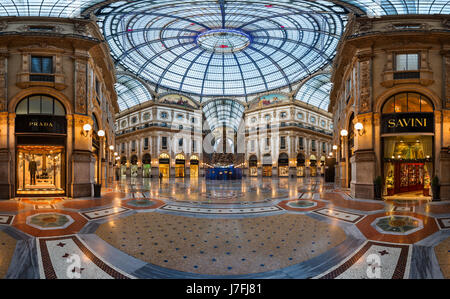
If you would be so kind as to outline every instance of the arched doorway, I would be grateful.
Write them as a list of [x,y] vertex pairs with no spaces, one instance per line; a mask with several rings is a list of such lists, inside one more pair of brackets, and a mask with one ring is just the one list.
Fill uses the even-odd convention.
[[383,195],[397,195],[430,196],[430,179],[433,175],[434,171],[433,157],[434,149],[434,131],[435,127],[434,112],[434,107],[430,99],[423,95],[415,92],[404,92],[392,96],[386,100],[382,108],[381,125],[381,149],[382,155],[384,188]]
[[130,176],[133,177],[133,178],[138,176],[138,164],[137,166],[138,161],[138,157],[136,155],[132,155],[130,161]]
[[38,196],[44,194],[48,195],[50,194],[61,195],[66,193],[66,145],[67,127],[66,112],[64,106],[56,99],[47,95],[31,95],[21,100],[16,107],[15,129],[16,141],[16,194],[21,195]]
[[266,154],[263,156],[262,163],[262,176],[265,177],[271,177],[272,175],[272,159],[270,154]]
[[143,177],[145,178],[149,178],[151,173],[151,158],[150,154],[147,153],[143,155],[142,161],[142,165]]
[[249,159],[249,176],[254,177],[258,176],[257,165],[257,159],[256,155],[251,155]]
[[125,156],[123,156],[120,161],[120,175],[122,178],[126,178],[127,164],[127,160]]
[[317,159],[315,155],[311,155],[310,158],[310,176],[312,177],[316,177],[317,175]]
[[198,156],[194,155],[193,154],[190,158],[190,177],[193,178],[197,178],[199,174],[199,160]]
[[170,176],[170,157],[168,154],[164,153],[162,153],[159,157],[159,172],[162,173],[164,179],[165,178],[169,178]]
[[305,156],[301,153],[300,152],[297,156],[297,177],[304,177],[305,175]]
[[286,153],[282,153],[279,155],[278,164],[278,176],[281,177],[288,177],[289,175],[289,158],[287,154]]
[[175,158],[175,177],[180,178],[184,177],[185,175],[185,158],[183,154],[177,154]]
[[323,176],[324,176],[325,172],[325,166],[326,158],[325,156],[321,156],[320,161],[320,175]]

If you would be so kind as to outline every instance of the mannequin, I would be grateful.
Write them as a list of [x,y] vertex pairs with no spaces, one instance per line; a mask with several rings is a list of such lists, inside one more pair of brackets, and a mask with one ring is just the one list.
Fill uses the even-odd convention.
[[30,185],[35,185],[36,183],[36,174],[37,166],[35,161],[34,160],[34,156],[33,154],[32,159],[29,163],[30,181]]

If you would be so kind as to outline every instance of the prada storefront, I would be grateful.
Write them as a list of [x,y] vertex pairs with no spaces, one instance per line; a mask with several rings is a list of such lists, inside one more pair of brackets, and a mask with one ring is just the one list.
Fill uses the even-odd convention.
[[66,151],[66,142],[67,126],[66,113],[62,104],[57,100],[51,97],[44,95],[34,95],[21,100],[18,104],[16,110],[15,128],[16,144],[16,194],[21,195],[64,195],[66,192],[65,188]]
[[401,195],[415,195],[430,196],[430,180],[433,175],[434,131],[434,109],[430,100],[421,94],[408,92],[395,95],[388,99],[382,108],[381,127],[383,161],[384,191],[384,196]]

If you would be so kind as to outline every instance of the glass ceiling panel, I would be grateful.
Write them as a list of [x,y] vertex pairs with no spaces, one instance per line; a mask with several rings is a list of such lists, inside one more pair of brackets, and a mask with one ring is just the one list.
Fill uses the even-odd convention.
[[[157,88],[167,88],[204,97],[217,96],[239,96],[257,93],[286,86],[290,88],[292,84],[308,76],[331,62],[335,54],[335,47],[344,29],[348,11],[342,11],[341,15],[332,9],[336,5],[328,1],[317,3],[304,0],[282,2],[275,1],[270,6],[265,3],[236,1],[162,1],[140,0],[126,3],[115,8],[107,6],[109,10],[105,13],[101,10],[97,12],[99,22],[117,64],[139,76],[155,84]],[[330,44],[333,48],[327,49]]]
[[218,127],[222,126],[224,123],[226,127],[232,128],[237,131],[241,121],[244,110],[244,106],[238,102],[230,99],[220,99],[207,103],[203,108],[203,112],[211,130],[212,131]]
[[328,110],[330,92],[332,87],[331,78],[331,74],[320,74],[314,76],[305,82],[303,84],[300,88],[295,97],[296,100],[302,101],[310,105],[320,108],[324,110]]
[[141,82],[129,75],[119,74],[121,75],[117,75],[117,84],[116,82],[115,87],[118,97],[118,104],[121,111],[125,110],[134,106],[139,105],[147,101],[152,100],[152,96],[148,90]]

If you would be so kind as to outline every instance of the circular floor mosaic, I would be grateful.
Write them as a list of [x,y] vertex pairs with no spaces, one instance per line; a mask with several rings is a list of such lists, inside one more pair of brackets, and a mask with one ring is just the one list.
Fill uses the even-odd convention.
[[308,260],[336,246],[346,239],[346,235],[342,229],[314,219],[304,215],[283,214],[266,217],[257,217],[234,219],[225,219],[197,218],[157,213],[140,213],[101,224],[95,233],[104,240],[125,253],[146,262],[170,269],[203,274],[234,275],[265,272],[282,268]]
[[288,206],[295,208],[308,208],[316,206],[317,204],[316,202],[308,200],[299,200],[295,201],[292,201],[287,203]]
[[394,215],[392,216],[388,216],[375,219],[372,225],[379,231],[383,233],[394,234],[401,234],[405,235],[410,234],[419,230],[423,228],[423,224],[421,220],[410,216],[398,216]]
[[127,201],[127,205],[133,206],[136,207],[150,207],[156,204],[154,201],[147,199],[134,199],[136,200],[131,200]]
[[62,229],[67,227],[75,221],[68,215],[61,214],[57,213],[41,213],[33,215],[27,217],[27,224],[33,227],[43,230],[58,229]]

